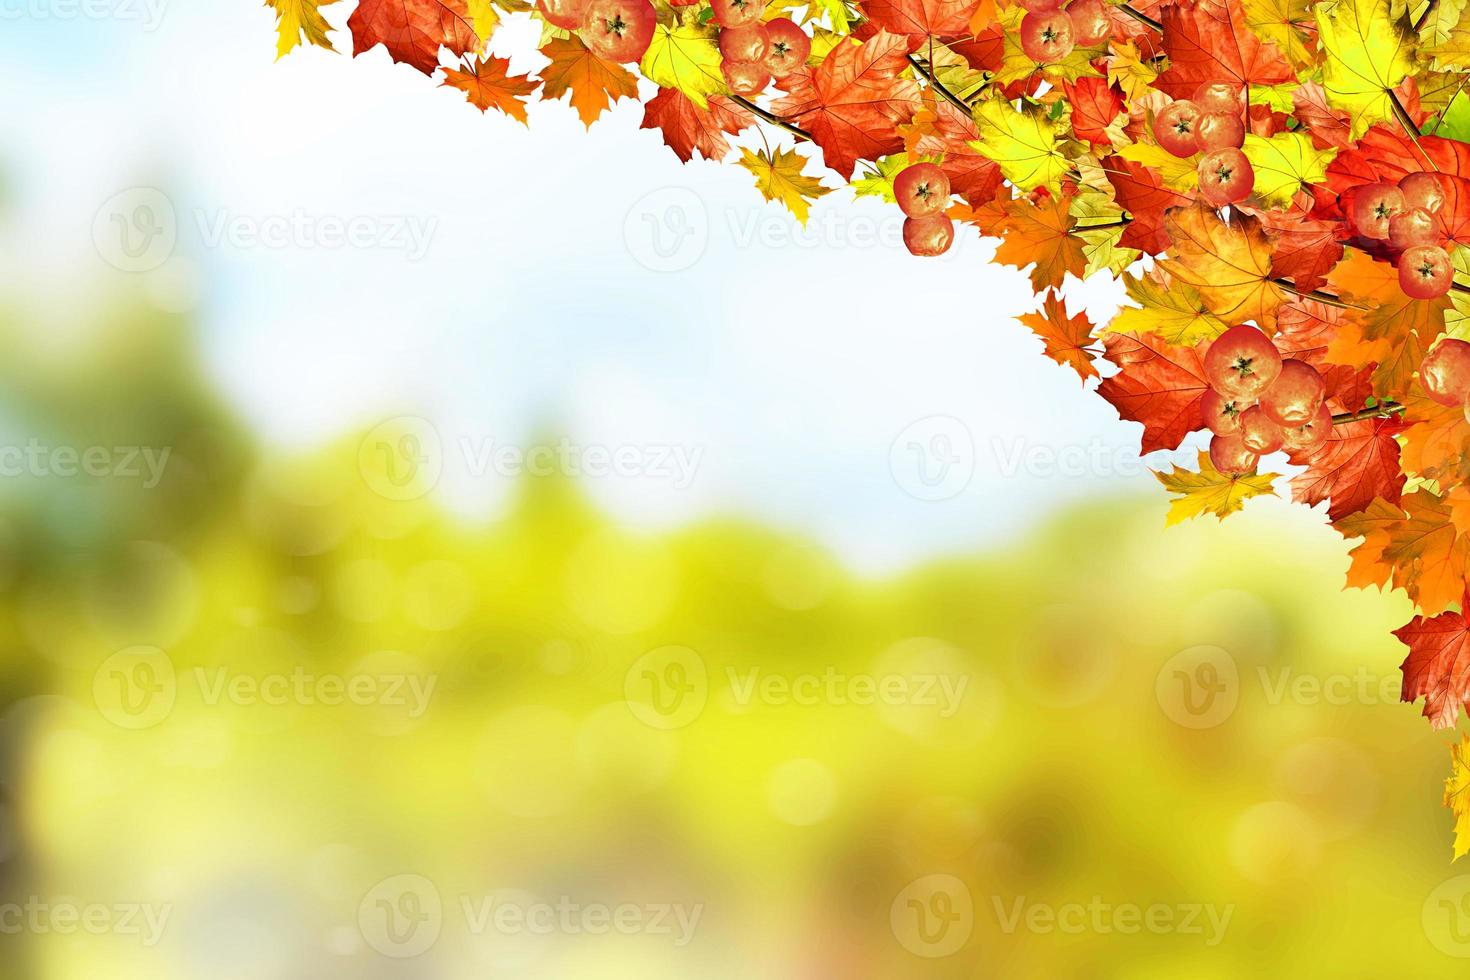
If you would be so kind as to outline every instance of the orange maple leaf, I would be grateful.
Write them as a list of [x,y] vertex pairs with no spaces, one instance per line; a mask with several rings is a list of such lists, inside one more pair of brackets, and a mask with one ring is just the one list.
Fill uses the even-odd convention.
[[637,82],[635,76],[620,65],[596,56],[574,35],[565,39],[554,39],[539,50],[552,62],[540,72],[544,83],[543,98],[556,99],[570,91],[570,103],[577,111],[585,126],[589,127],[618,98],[637,98]]
[[1401,666],[1403,674],[1402,700],[1411,702],[1421,696],[1425,697],[1424,715],[1435,729],[1451,728],[1457,723],[1462,704],[1470,699],[1470,624],[1465,615],[1470,606],[1470,594],[1461,597],[1461,612],[1445,612],[1431,618],[1417,616],[1393,634],[1411,650]]
[[1405,590],[1424,614],[1433,615],[1445,610],[1465,592],[1467,557],[1470,553],[1470,539],[1462,537],[1454,522],[1451,507],[1426,489],[1403,497],[1402,504],[1409,516],[1388,528],[1388,541],[1382,555],[1394,564],[1394,583]]
[[1119,373],[1103,380],[1097,391],[1117,409],[1121,418],[1141,422],[1145,428],[1140,445],[1143,453],[1176,448],[1190,432],[1204,427],[1200,406],[1203,395],[1209,388],[1203,363],[1208,341],[1193,347],[1175,347],[1156,335],[1110,332],[1103,336],[1107,359],[1119,367]]
[[487,56],[477,63],[471,63],[467,70],[446,69],[446,77],[441,86],[455,88],[464,92],[469,102],[484,112],[493,107],[523,123],[528,124],[525,100],[543,85],[542,80],[533,80],[527,75],[508,75],[510,60]]
[[1084,312],[1069,318],[1064,302],[1056,291],[1051,291],[1046,294],[1042,310],[1022,315],[1018,319],[1044,341],[1046,355],[1058,363],[1073,368],[1083,380],[1099,376],[1093,361],[1093,353],[1086,348],[1094,342],[1093,325]]
[[996,260],[1019,269],[1031,265],[1030,279],[1037,292],[1062,285],[1065,274],[1070,273],[1080,278],[1086,270],[1085,242],[1069,233],[1075,223],[1068,210],[1072,197],[1043,195],[1036,203],[1025,197],[996,203],[1005,215],[987,229],[987,233],[1002,238],[995,254]]
[[1273,248],[1257,219],[1241,215],[1227,225],[1215,210],[1201,203],[1170,212],[1164,223],[1172,240],[1168,258],[1158,262],[1174,278],[1197,288],[1218,318],[1232,325],[1253,321],[1269,334],[1275,331],[1276,313],[1284,298],[1280,286],[1272,281],[1271,268]]
[[347,22],[354,41],[354,58],[381,43],[394,61],[410,65],[427,76],[437,71],[440,47],[448,48],[454,55],[462,57],[480,50],[482,42],[475,30],[465,0],[362,0]]
[[660,129],[666,143],[683,162],[689,162],[696,153],[709,160],[720,160],[729,153],[730,145],[726,135],[734,135],[755,124],[755,117],[737,104],[724,97],[713,96],[708,99],[708,109],[701,109],[678,89],[664,88],[644,106],[644,116],[640,129]]

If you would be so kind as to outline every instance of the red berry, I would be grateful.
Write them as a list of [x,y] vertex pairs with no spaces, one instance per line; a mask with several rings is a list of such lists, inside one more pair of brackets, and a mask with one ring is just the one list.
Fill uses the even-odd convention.
[[1225,148],[1240,148],[1244,144],[1245,128],[1240,115],[1213,112],[1201,115],[1196,122],[1196,138],[1200,150],[1209,151]]
[[1209,454],[1212,463],[1218,472],[1231,476],[1247,475],[1255,470],[1259,457],[1247,447],[1242,436],[1238,433],[1217,435],[1211,439]]
[[1350,218],[1358,233],[1363,237],[1385,241],[1389,235],[1390,218],[1406,209],[1405,195],[1396,185],[1380,182],[1359,187],[1353,200]]
[[1278,378],[1262,394],[1259,403],[1265,415],[1281,426],[1300,426],[1311,420],[1325,397],[1325,383],[1316,369],[1301,360],[1285,360]]
[[1198,151],[1196,127],[1200,113],[1197,106],[1190,100],[1177,100],[1164,108],[1154,117],[1153,132],[1160,146],[1172,155],[1183,158],[1191,156]]
[[1245,109],[1242,85],[1238,82],[1228,81],[1204,82],[1196,90],[1192,97],[1193,101],[1199,106],[1201,112],[1242,115]]
[[1470,388],[1470,344],[1460,340],[1446,338],[1436,344],[1423,359],[1419,371],[1421,384],[1431,399],[1445,405],[1461,404]]
[[770,20],[765,25],[770,47],[764,63],[774,77],[782,78],[805,65],[811,51],[811,38],[789,18],[782,17]]
[[1253,168],[1241,150],[1231,147],[1210,151],[1202,157],[1197,168],[1201,197],[1213,206],[1220,207],[1241,201],[1250,195],[1254,182]]
[[1420,208],[1432,214],[1437,213],[1443,206],[1446,196],[1443,183],[1437,174],[1426,172],[1407,174],[1397,185],[1404,195],[1406,208]]
[[1237,396],[1225,396],[1212,389],[1204,393],[1201,403],[1201,413],[1204,424],[1216,435],[1228,435],[1239,431],[1239,415],[1256,403],[1252,400]]
[[1253,452],[1259,454],[1267,454],[1279,450],[1284,444],[1284,434],[1283,427],[1269,418],[1258,404],[1242,413],[1240,419],[1240,435],[1246,447]]
[[758,62],[764,60],[769,50],[769,41],[767,27],[758,23],[744,27],[723,29],[719,33],[719,49],[724,60],[728,62]]
[[558,28],[570,31],[577,30],[582,27],[588,0],[537,0],[536,6],[547,21]]
[[1333,423],[1330,409],[1324,404],[1319,405],[1312,418],[1302,425],[1286,427],[1283,431],[1283,448],[1295,453],[1315,448],[1325,442],[1331,432]]
[[1413,207],[1394,215],[1390,220],[1388,241],[1394,248],[1405,249],[1418,245],[1436,245],[1439,240],[1439,231],[1434,218],[1428,211],[1417,207]]
[[1044,64],[1062,60],[1071,52],[1075,44],[1071,19],[1063,11],[1055,10],[1047,12],[1030,12],[1023,17],[1020,26],[1020,38],[1023,51],[1033,61]]
[[1400,256],[1397,267],[1400,286],[1406,295],[1418,299],[1430,299],[1445,295],[1452,286],[1454,272],[1449,255],[1442,247],[1421,245],[1409,248]]
[[764,0],[710,0],[716,22],[723,28],[735,28],[753,25],[759,22],[765,6]]
[[952,244],[954,235],[952,221],[942,213],[926,217],[905,219],[902,232],[904,244],[913,255],[927,257],[940,255],[946,252]]
[[656,21],[655,9],[649,0],[591,0],[586,9],[582,29],[582,37],[588,48],[599,57],[620,63],[635,62],[641,59],[652,40]]
[[1274,344],[1257,328],[1247,325],[1239,325],[1229,329],[1213,341],[1205,356],[1206,377],[1212,388],[1226,396],[1243,396],[1248,399],[1256,398],[1277,379],[1283,367],[1282,359]]
[[771,76],[768,70],[762,62],[756,61],[740,62],[726,61],[721,64],[722,71],[732,93],[741,96],[750,96],[759,94],[770,84]]
[[1089,47],[1099,44],[1111,34],[1112,26],[1106,4],[1101,0],[1073,0],[1066,9],[1072,23],[1074,41],[1078,46]]
[[899,206],[905,215],[911,218],[922,218],[941,213],[948,207],[951,190],[949,178],[939,167],[932,163],[922,162],[911,165],[900,172],[894,181],[895,195]]

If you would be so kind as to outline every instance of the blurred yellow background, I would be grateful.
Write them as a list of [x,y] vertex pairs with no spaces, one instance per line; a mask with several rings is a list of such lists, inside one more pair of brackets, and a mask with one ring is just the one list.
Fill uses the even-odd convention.
[[[64,329],[28,330],[34,311],[12,310],[0,362],[7,412],[54,447],[107,447],[116,466],[107,475],[0,480],[0,627],[4,635],[0,975],[9,978],[737,978],[991,978],[1462,977],[1470,950],[1470,879],[1450,864],[1450,816],[1438,806],[1448,740],[1396,699],[1401,648],[1389,633],[1411,615],[1402,596],[1340,591],[1347,546],[1311,511],[1264,499],[1231,520],[1164,528],[1165,495],[1100,499],[1055,515],[1009,547],[880,579],[858,578],[811,541],[744,522],[705,520],[673,533],[634,533],[599,515],[570,479],[526,477],[504,519],[476,526],[447,515],[402,466],[411,419],[298,454],[258,446],[201,381],[187,323],[123,293]],[[120,446],[170,451],[153,487],[123,471]]]

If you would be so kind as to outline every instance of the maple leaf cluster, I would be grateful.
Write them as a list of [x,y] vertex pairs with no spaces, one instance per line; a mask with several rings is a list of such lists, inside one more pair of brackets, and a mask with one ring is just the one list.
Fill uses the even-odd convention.
[[[959,226],[999,240],[996,261],[1028,271],[1041,306],[1022,318],[1054,361],[1072,369],[1142,431],[1141,451],[1175,450],[1207,430],[1213,441],[1194,468],[1158,474],[1175,498],[1170,519],[1235,513],[1250,497],[1276,493],[1276,475],[1256,473],[1259,459],[1285,448],[1290,494],[1305,505],[1323,504],[1333,527],[1355,542],[1347,584],[1404,589],[1420,613],[1395,634],[1408,647],[1403,690],[1438,728],[1454,727],[1470,697],[1470,427],[1463,402],[1470,380],[1470,306],[1470,6],[1462,0],[1068,0],[536,0],[359,0],[347,22],[354,56],[375,50],[526,124],[529,100],[568,100],[588,127],[619,99],[642,101],[643,121],[681,159],[730,160],[753,174],[759,192],[805,221],[810,205],[840,181],[903,209],[907,247],[918,256],[946,251]],[[276,13],[281,56],[304,43],[332,48],[324,7],[341,0],[266,0]],[[540,70],[516,75],[486,48],[506,16],[533,17],[541,29]],[[1063,282],[1097,275],[1121,278],[1129,303],[1106,323],[1066,310]],[[1458,852],[1470,846],[1469,756],[1459,755],[1447,800],[1460,818]]]

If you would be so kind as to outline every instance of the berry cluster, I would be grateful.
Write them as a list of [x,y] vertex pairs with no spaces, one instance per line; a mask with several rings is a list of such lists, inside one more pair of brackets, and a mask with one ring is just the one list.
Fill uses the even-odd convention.
[[1452,287],[1454,271],[1449,254],[1442,246],[1443,239],[1436,216],[1446,203],[1445,186],[1437,174],[1428,172],[1409,173],[1396,184],[1377,182],[1354,188],[1344,195],[1343,205],[1352,230],[1363,238],[1384,241],[1398,253],[1397,266],[1400,285],[1406,294],[1414,298],[1427,299],[1444,295]]
[[944,213],[950,202],[951,186],[948,176],[936,165],[927,161],[910,165],[898,174],[894,181],[894,191],[898,205],[906,216],[903,227],[903,240],[910,253],[917,256],[937,256],[947,251],[953,242],[954,234],[952,220]]
[[1066,58],[1076,46],[1090,47],[1099,44],[1111,35],[1112,27],[1105,0],[1073,0],[1062,10],[1062,0],[1030,0],[1024,4],[1028,12],[1020,23],[1020,45],[1027,56],[1039,64],[1055,63]]
[[607,60],[623,63],[636,62],[642,58],[652,41],[657,19],[655,8],[649,0],[537,0],[537,9],[549,23],[565,30],[579,32],[585,45],[596,55]]
[[783,78],[804,65],[810,53],[811,41],[807,34],[789,18],[778,18],[762,23],[760,18],[764,10],[764,0],[713,0],[714,17],[720,26],[719,47],[722,58],[722,71],[733,95],[748,97],[760,94],[774,78]]
[[1254,472],[1259,456],[1280,450],[1301,451],[1314,449],[1327,439],[1334,421],[1325,403],[1325,382],[1315,368],[1301,360],[1284,360],[1273,342],[1256,327],[1241,324],[1226,331],[1213,342],[1205,355],[1205,372],[1212,389],[1204,395],[1201,405],[1202,422],[1213,432],[1209,452],[1211,461],[1221,474],[1240,475]]
[[1242,201],[1252,192],[1255,176],[1251,164],[1241,149],[1246,134],[1245,121],[1246,106],[1242,88],[1235,82],[1217,81],[1201,84],[1190,99],[1178,99],[1168,104],[1153,119],[1153,133],[1160,146],[1175,157],[1186,158],[1202,153],[1197,165],[1200,197],[1219,208]]

